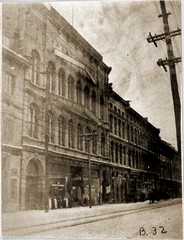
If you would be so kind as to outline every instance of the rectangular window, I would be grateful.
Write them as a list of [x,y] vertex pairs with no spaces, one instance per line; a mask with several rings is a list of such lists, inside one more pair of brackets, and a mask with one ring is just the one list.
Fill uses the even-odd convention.
[[15,77],[12,73],[6,72],[5,77],[5,83],[4,81],[5,89],[4,87],[5,93],[7,93],[9,95],[13,95],[15,90]]

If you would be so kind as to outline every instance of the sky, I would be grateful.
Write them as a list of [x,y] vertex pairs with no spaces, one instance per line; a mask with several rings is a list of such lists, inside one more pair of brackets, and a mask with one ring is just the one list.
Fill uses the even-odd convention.
[[[165,59],[167,55],[166,45],[164,41],[159,41],[156,48],[153,43],[148,43],[147,38],[150,31],[152,35],[163,33],[163,27],[162,18],[157,17],[161,13],[159,1],[141,1],[133,0],[123,1],[125,0],[117,1],[112,0],[102,1],[81,1],[55,2],[51,4],[103,57],[103,60],[112,70],[109,76],[109,82],[113,83],[113,90],[119,94],[124,100],[130,100],[131,107],[144,117],[148,117],[149,122],[161,130],[160,135],[163,140],[170,143],[177,149],[176,139],[175,122],[169,72],[165,72],[163,68],[157,65],[157,60],[161,58]],[[172,13],[169,17],[170,32],[179,28],[181,28],[181,5],[179,0],[166,1],[166,7],[167,11]],[[174,53],[175,57],[181,57],[181,34],[172,39]],[[181,96],[181,63],[176,64],[179,91]]]

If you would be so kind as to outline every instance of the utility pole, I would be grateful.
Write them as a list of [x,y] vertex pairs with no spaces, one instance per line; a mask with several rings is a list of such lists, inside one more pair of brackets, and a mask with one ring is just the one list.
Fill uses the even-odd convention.
[[174,109],[175,116],[176,132],[177,138],[178,154],[178,158],[181,159],[181,107],[179,94],[178,87],[176,71],[175,64],[182,61],[180,57],[174,57],[171,37],[173,37],[181,34],[181,29],[178,28],[178,29],[174,31],[170,31],[169,27],[168,18],[168,16],[172,13],[167,13],[165,4],[164,0],[160,0],[160,5],[162,13],[162,14],[157,17],[163,17],[163,21],[164,33],[158,35],[152,36],[150,32],[147,40],[150,44],[152,41],[157,48],[157,44],[156,42],[160,40],[165,40],[167,48],[167,56],[169,57],[164,60],[160,59],[157,62],[158,66],[162,66],[167,73],[167,70],[166,65],[168,65],[169,66],[170,78],[172,94]]
[[47,69],[45,73],[46,75],[46,84],[45,101],[45,213],[48,213],[49,211],[49,165],[49,153],[48,149],[49,137],[49,117],[48,113],[49,101],[49,94],[50,80],[49,82],[50,77],[50,73],[48,69]]
[[92,208],[92,204],[91,191],[91,162],[90,155],[91,141],[93,138],[94,137],[98,135],[98,134],[94,132],[95,133],[91,133],[81,134],[80,137],[85,137],[85,141],[87,141],[88,151],[88,178],[89,182],[88,180],[89,188],[89,208]]

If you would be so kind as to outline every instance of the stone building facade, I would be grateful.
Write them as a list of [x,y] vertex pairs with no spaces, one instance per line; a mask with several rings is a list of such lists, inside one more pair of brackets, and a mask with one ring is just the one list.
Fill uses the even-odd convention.
[[[89,198],[88,166],[89,151],[90,148],[91,172],[91,186],[92,204],[101,204],[105,202],[127,202],[127,196],[134,201],[140,199],[140,192],[146,192],[149,186],[158,186],[160,177],[159,172],[159,131],[130,107],[129,102],[124,100],[114,92],[108,78],[111,68],[104,63],[101,55],[52,7],[48,8],[42,4],[3,4],[3,64],[2,125],[3,133],[2,142],[3,210],[7,211],[31,209],[39,209],[44,207],[45,180],[45,139],[46,129],[48,130],[49,140],[48,148],[49,190],[50,198],[59,197],[70,199],[73,206],[84,204],[84,200]],[[92,134],[89,149],[86,136]]]

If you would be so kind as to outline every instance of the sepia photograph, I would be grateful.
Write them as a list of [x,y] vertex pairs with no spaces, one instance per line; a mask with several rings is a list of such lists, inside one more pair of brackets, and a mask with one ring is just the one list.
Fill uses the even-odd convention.
[[5,2],[1,3],[2,41],[1,116],[1,232],[2,238],[35,239],[183,239],[182,188],[182,123],[181,119],[182,105],[182,20],[181,15],[182,5],[180,0],[100,0],[88,1],[61,1],[51,2],[37,1]]

